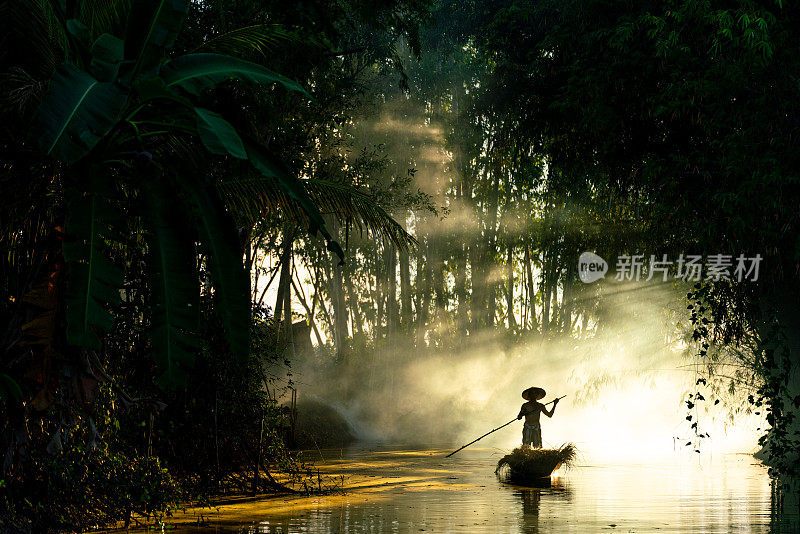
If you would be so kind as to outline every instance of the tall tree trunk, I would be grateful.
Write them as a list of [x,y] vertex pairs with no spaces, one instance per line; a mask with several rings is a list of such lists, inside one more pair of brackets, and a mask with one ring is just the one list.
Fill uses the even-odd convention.
[[347,294],[347,306],[350,311],[352,318],[352,329],[354,335],[362,335],[363,327],[364,320],[361,314],[359,296],[353,285],[353,273],[349,272],[345,272],[343,281]]
[[584,309],[581,314],[581,336],[586,336],[588,327],[588,310]]
[[447,310],[447,302],[444,284],[444,263],[441,252],[441,239],[436,237],[430,239],[431,244],[429,252],[429,258],[431,262],[432,282],[432,289],[435,296],[435,303],[437,311]]
[[525,255],[523,260],[523,264],[521,274],[521,321],[520,326],[523,331],[528,330],[529,326],[528,316],[529,310],[529,299],[527,277],[526,269],[524,263],[527,256],[527,251],[525,251]]
[[[320,252],[320,262],[324,268],[320,269],[315,268],[315,275],[314,282],[315,296],[320,294],[321,289],[323,285],[328,288],[328,292],[331,302],[331,307],[334,300],[332,289],[333,285],[331,271],[330,267],[324,259],[325,252]],[[320,309],[322,312],[323,320],[332,336],[335,336],[335,322],[332,316],[332,309],[329,313],[325,300],[320,297]],[[332,337],[332,344],[335,348],[336,340]]]
[[514,275],[513,252],[513,245],[509,245],[507,250],[506,273],[507,288],[506,295],[506,299],[508,320],[508,327],[511,331],[516,328],[516,321],[514,313]]
[[[553,301],[551,304],[551,330],[553,327],[557,331],[561,331],[561,317],[563,310],[559,303],[559,284],[561,277],[560,260],[561,256],[557,248],[551,262],[551,284],[552,286],[551,293]],[[563,301],[563,287],[562,289],[562,303]]]
[[297,286],[292,279],[292,287],[298,300],[306,311],[308,321],[314,333],[320,347],[324,344],[314,318],[314,312],[313,307],[316,302],[317,294],[315,293],[312,303],[312,307],[309,307],[304,295],[298,285]]
[[[330,281],[331,288],[330,292],[331,296],[333,311],[333,320],[334,326],[333,333],[337,360],[341,361],[346,351],[347,345],[347,309],[345,303],[343,284],[343,273],[339,258],[334,252],[330,252],[329,257],[331,264],[332,275]],[[338,229],[335,222],[331,225],[334,235],[338,236]]]
[[429,258],[430,264],[429,273],[431,282],[430,287],[431,293],[434,297],[434,311],[432,320],[434,323],[434,331],[437,332],[436,342],[441,344],[443,336],[450,332],[451,324],[450,316],[447,312],[447,299],[445,291],[445,278],[444,269],[445,267],[441,252],[441,237],[432,236],[429,241]]
[[399,261],[401,300],[401,325],[404,332],[409,332],[413,324],[412,307],[412,298],[410,278],[410,256],[407,250],[400,249],[399,254]]
[[[486,255],[484,268],[491,272],[496,260],[497,252],[497,227],[499,199],[499,191],[498,187],[500,176],[500,164],[496,163],[492,173],[492,181],[490,190],[488,194],[487,211],[486,240]],[[486,292],[485,325],[489,327],[493,326],[495,321],[497,281],[485,281]]]
[[425,255],[424,268],[425,274],[423,300],[423,307],[425,310],[425,324],[428,325],[430,320],[430,313],[429,313],[431,298],[433,294],[434,283],[434,269],[435,261],[433,241],[433,237],[427,236],[425,244]]
[[375,340],[379,340],[384,338],[384,317],[385,313],[384,300],[386,292],[385,266],[386,261],[382,251],[377,250],[377,246],[372,255],[373,261],[373,269],[375,280],[374,302],[376,311],[373,328],[374,336]]
[[429,315],[429,288],[430,284],[426,253],[427,241],[423,235],[424,231],[420,230],[418,237],[417,262],[417,274],[415,284],[417,291],[417,346],[421,347],[425,345],[425,340]]
[[[280,255],[281,269],[276,297],[274,319],[281,332],[280,338],[284,340],[291,340],[291,289],[290,285],[292,277],[292,255],[294,236],[294,230],[287,227],[284,232],[284,237]],[[283,317],[288,317],[289,328],[280,325],[286,322]]]
[[397,332],[399,324],[399,318],[397,298],[397,284],[396,280],[397,266],[397,252],[391,243],[385,243],[384,246],[385,261],[388,286],[387,303],[387,332],[389,337]]
[[482,254],[483,248],[479,239],[470,243],[469,256],[472,290],[470,299],[471,317],[471,333],[475,333],[481,329],[484,323],[484,308],[485,300],[484,296],[485,282],[485,274]]
[[462,240],[456,251],[454,260],[456,264],[454,268],[455,287],[457,312],[457,320],[456,331],[457,335],[464,334],[469,326],[468,298],[467,281],[467,256],[465,246]]
[[528,307],[530,318],[531,329],[538,330],[538,321],[536,311],[535,284],[532,269],[533,258],[530,252],[530,245],[526,242],[525,249],[525,257],[526,279],[528,286]]
[[568,263],[563,284],[563,298],[561,320],[562,318],[562,332],[568,335],[571,334],[572,326],[572,271],[573,267],[571,263]]
[[552,252],[549,247],[543,253],[543,264],[541,273],[542,281],[541,285],[542,289],[542,301],[543,305],[542,318],[542,332],[544,333],[549,331],[550,327],[550,314],[551,292],[552,288],[551,281],[551,269],[550,267]]
[[[291,300],[291,287],[287,287],[283,294],[284,299],[283,312],[284,316],[283,327],[283,333],[284,339],[288,346],[288,350],[287,354],[291,356],[295,356],[295,350],[292,323],[293,319],[292,315]],[[290,270],[289,277],[289,283],[292,284],[292,273]],[[290,253],[289,263],[291,264],[293,259]]]

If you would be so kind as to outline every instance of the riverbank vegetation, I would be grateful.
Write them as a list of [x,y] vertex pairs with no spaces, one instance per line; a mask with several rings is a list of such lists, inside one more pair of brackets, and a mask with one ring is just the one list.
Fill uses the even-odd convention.
[[[697,439],[704,434],[697,407],[729,390],[750,395],[751,409],[766,411],[765,456],[777,475],[793,478],[798,454],[797,313],[797,172],[796,149],[797,8],[766,0],[732,6],[719,2],[505,2],[401,0],[327,2],[142,0],[0,1],[3,47],[0,57],[0,196],[0,316],[2,320],[0,522],[9,531],[81,530],[142,515],[164,515],[184,501],[225,491],[261,492],[281,487],[271,472],[303,473],[289,450],[293,437],[292,391],[314,393],[314,384],[296,384],[293,369],[300,363],[327,371],[338,395],[346,399],[355,388],[394,383],[377,377],[384,361],[462,350],[489,341],[507,345],[613,335],[612,326],[638,317],[620,301],[647,298],[613,279],[614,259],[625,254],[763,256],[758,283],[733,277],[679,282],[688,299],[667,312],[687,315],[688,332],[664,331],[664,339],[688,341],[705,370],[687,403]],[[576,261],[582,251],[595,251],[610,261],[612,272],[599,284],[581,283]]]
[[[285,388],[273,382],[290,374],[286,349],[291,323],[251,296],[248,278],[252,250],[279,250],[278,245],[264,241],[273,227],[305,232],[337,266],[346,256],[329,230],[341,220],[355,221],[402,249],[413,241],[362,186],[313,172],[315,180],[299,181],[322,133],[348,117],[360,94],[358,74],[361,67],[390,61],[394,41],[414,33],[422,7],[401,2],[375,6],[343,5],[332,19],[322,3],[300,12],[261,2],[120,1],[116,2],[9,1],[0,4],[3,17],[2,311],[4,353],[2,379],[4,465],[0,496],[2,526],[10,531],[84,530],[141,516],[161,517],[185,500],[228,491],[255,493],[287,487],[270,475],[275,471],[301,476],[303,471],[287,448],[292,416],[276,401]],[[378,36],[351,54],[348,40],[373,32]],[[336,160],[316,162],[335,169]]]

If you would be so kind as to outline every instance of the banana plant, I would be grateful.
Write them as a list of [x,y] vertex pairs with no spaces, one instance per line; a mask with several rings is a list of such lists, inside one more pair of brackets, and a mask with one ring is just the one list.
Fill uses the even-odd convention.
[[173,56],[169,55],[187,14],[189,0],[141,0],[117,3],[115,31],[100,34],[77,18],[82,3],[51,1],[69,45],[68,59],[55,70],[38,111],[37,140],[42,151],[62,164],[66,211],[64,254],[67,265],[66,317],[68,344],[96,351],[102,347],[102,337],[112,326],[123,283],[123,268],[110,260],[109,248],[124,242],[120,205],[124,198],[141,217],[149,260],[149,281],[153,300],[150,335],[162,386],[180,386],[186,368],[191,366],[199,343],[197,335],[199,320],[197,258],[200,253],[208,266],[219,313],[232,352],[245,356],[249,348],[249,278],[243,267],[238,232],[212,179],[194,172],[194,166],[185,164],[199,145],[210,157],[231,158],[250,165],[301,208],[312,234],[322,233],[330,249],[341,257],[343,252],[327,230],[320,213],[301,182],[276,161],[266,148],[240,134],[221,114],[200,105],[204,93],[233,79],[245,84],[267,84],[310,97],[301,85],[256,63],[228,55],[204,52]]

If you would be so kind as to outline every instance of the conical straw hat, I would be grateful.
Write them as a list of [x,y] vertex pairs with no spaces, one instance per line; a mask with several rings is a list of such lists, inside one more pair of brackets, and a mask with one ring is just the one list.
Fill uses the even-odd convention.
[[522,398],[529,401],[534,400],[538,400],[544,398],[546,394],[545,390],[541,388],[537,387],[530,387],[522,392]]

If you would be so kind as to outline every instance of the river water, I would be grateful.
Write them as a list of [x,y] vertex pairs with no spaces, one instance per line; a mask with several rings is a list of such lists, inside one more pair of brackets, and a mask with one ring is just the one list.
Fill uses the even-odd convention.
[[504,453],[498,449],[467,449],[448,459],[445,450],[385,449],[358,446],[342,450],[307,453],[306,459],[320,466],[320,482],[344,484],[349,490],[343,494],[294,498],[276,498],[226,505],[214,510],[190,510],[186,516],[179,513],[169,532],[188,533],[419,533],[515,533],[657,532],[662,533],[799,532],[796,509],[786,505],[782,514],[777,513],[766,468],[749,455],[728,455],[705,459],[681,455],[660,463],[639,464],[580,461],[578,466],[553,477],[549,487],[527,488],[501,483],[494,474],[494,466]]

